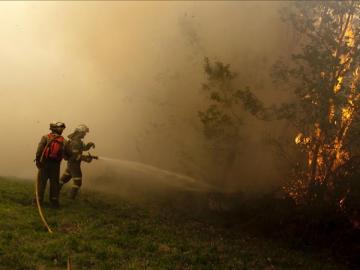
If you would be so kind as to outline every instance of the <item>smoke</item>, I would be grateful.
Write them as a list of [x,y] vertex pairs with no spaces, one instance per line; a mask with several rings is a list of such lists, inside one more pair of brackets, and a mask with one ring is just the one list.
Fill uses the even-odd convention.
[[[61,1],[57,2],[0,2],[0,31],[2,38],[0,53],[0,117],[2,125],[2,155],[0,166],[1,174],[28,177],[35,175],[35,168],[32,162],[38,141],[48,130],[48,123],[53,120],[66,122],[67,127],[64,134],[68,134],[79,124],[85,123],[91,128],[86,140],[96,142],[95,154],[150,165],[164,170],[178,172],[203,182],[208,166],[208,160],[197,112],[204,107],[206,100],[200,90],[201,84],[205,79],[202,68],[204,56],[231,64],[234,71],[239,73],[239,84],[252,86],[258,95],[268,103],[286,100],[287,96],[276,91],[270,83],[269,70],[274,60],[288,52],[291,36],[280,20],[278,11],[284,2],[121,2],[111,1],[72,2]],[[248,117],[243,131],[248,139],[239,162],[241,175],[225,185],[230,189],[257,188],[274,183],[281,177],[276,168],[271,151],[261,144],[265,131],[277,135],[281,127],[257,122]],[[113,170],[101,161],[84,167],[85,180],[92,181]],[[125,177],[119,172],[113,172],[109,177]],[[122,163],[121,168],[131,171],[129,163]]]

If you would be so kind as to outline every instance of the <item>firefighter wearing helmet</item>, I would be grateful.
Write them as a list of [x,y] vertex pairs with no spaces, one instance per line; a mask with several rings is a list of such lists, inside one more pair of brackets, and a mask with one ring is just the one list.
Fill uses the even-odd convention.
[[43,204],[45,189],[46,191],[47,179],[50,183],[49,201],[50,199],[51,206],[55,208],[59,207],[59,184],[60,164],[63,157],[65,141],[62,133],[65,128],[65,124],[61,122],[51,122],[50,125],[50,133],[42,137],[39,143],[37,148],[35,161],[37,167],[39,171],[37,181],[37,191],[40,204]]
[[69,140],[67,142],[65,146],[65,157],[64,157],[67,161],[67,167],[64,173],[60,179],[60,189],[66,183],[72,180],[73,184],[71,188],[70,194],[70,198],[75,199],[77,195],[82,184],[82,179],[81,162],[84,161],[90,163],[94,157],[87,155],[83,155],[83,152],[95,148],[95,144],[92,142],[85,144],[83,141],[84,138],[89,131],[89,128],[85,125],[79,125],[74,131],[74,132],[68,135]]

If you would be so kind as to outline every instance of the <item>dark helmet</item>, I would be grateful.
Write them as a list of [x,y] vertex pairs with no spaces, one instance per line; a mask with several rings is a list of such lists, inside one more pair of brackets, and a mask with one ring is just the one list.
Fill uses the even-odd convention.
[[51,122],[50,125],[50,129],[51,131],[59,129],[65,129],[66,127],[66,125],[62,122]]

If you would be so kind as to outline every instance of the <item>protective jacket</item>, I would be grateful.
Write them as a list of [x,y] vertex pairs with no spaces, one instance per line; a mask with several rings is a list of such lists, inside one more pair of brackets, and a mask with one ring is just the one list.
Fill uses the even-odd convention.
[[38,192],[39,200],[42,204],[44,198],[44,194],[46,189],[47,181],[50,180],[50,190],[49,194],[50,198],[50,202],[54,205],[58,205],[59,193],[59,185],[60,163],[63,157],[65,140],[62,136],[55,133],[49,133],[49,134],[42,136],[37,148],[35,161],[37,166],[39,170],[38,179]]
[[95,145],[92,143],[85,144],[82,139],[75,136],[69,136],[70,140],[68,140],[65,146],[64,159],[67,160],[67,167],[60,179],[60,188],[66,183],[73,179],[73,184],[71,190],[70,197],[74,199],[76,196],[82,184],[82,179],[81,162],[83,161],[87,162],[91,162],[92,158],[83,154],[83,152],[88,150]]
[[71,139],[65,144],[64,159],[68,161],[68,163],[75,163],[83,161],[88,161],[88,157],[83,155],[83,151],[87,151],[94,145],[90,143],[86,144],[79,138],[74,138],[72,139]]

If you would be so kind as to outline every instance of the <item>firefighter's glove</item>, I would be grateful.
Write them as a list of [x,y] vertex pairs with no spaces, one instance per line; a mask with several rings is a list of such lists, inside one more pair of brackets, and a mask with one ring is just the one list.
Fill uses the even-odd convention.
[[92,161],[92,157],[90,156],[84,156],[83,155],[82,160],[88,163],[90,163]]
[[89,142],[88,144],[87,142],[86,148],[88,149],[92,148],[95,148],[95,144],[93,142]]

